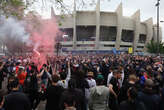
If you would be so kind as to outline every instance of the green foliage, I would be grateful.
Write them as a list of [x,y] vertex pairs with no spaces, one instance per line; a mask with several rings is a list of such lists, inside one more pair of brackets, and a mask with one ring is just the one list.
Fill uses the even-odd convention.
[[0,2],[0,7],[1,13],[0,14],[5,15],[7,19],[9,16],[16,16],[14,17],[20,18],[24,15],[24,11],[26,8],[26,6],[24,0],[4,0]]
[[158,45],[159,47],[159,52],[160,54],[164,54],[164,43],[160,42],[159,45],[156,41],[155,43],[152,39],[152,41],[146,45],[147,51],[150,53],[158,53]]
[[[0,13],[1,15],[12,16],[16,16],[18,18],[23,18],[24,14],[25,9],[26,10],[29,10],[29,12],[32,8],[34,3],[38,2],[41,3],[41,7],[44,8],[46,8],[46,4],[51,3],[59,12],[60,10],[60,14],[63,15],[71,12],[72,4],[70,7],[67,3],[63,2],[67,0],[40,0],[42,1],[38,0],[0,0]],[[84,8],[89,5],[89,6],[96,5],[97,0],[75,0],[77,9],[78,9],[78,6],[80,10],[83,7]],[[68,0],[73,3],[75,1],[73,0]],[[63,16],[60,18],[62,19],[65,17]],[[102,0],[100,1],[104,1],[106,0]],[[108,0],[106,1],[111,1],[109,0]]]
[[21,0],[10,0],[9,3],[10,1],[11,5],[15,7],[24,6],[24,2]]

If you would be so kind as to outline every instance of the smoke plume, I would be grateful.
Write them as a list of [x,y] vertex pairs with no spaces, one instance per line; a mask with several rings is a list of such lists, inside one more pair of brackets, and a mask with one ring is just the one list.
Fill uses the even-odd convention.
[[20,21],[13,17],[5,18],[7,17],[1,16],[0,19],[0,40],[2,41],[1,43],[5,44],[7,47],[8,51],[12,52],[10,53],[15,52],[20,52],[23,44],[27,41],[28,38],[29,40],[29,35],[25,30],[25,23],[24,21]]

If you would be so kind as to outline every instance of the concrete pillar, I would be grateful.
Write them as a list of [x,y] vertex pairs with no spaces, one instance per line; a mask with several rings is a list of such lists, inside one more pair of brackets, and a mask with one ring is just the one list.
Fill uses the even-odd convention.
[[98,0],[96,8],[96,38],[95,45],[95,49],[99,49],[100,33],[100,0]]
[[117,31],[116,40],[115,47],[118,51],[120,48],[121,41],[122,29],[122,18],[123,14],[122,3],[120,3],[120,4],[116,10],[117,18]]
[[133,21],[134,19],[134,33],[133,46],[133,51],[135,52],[136,51],[139,38],[140,32],[140,10],[136,11],[132,16]]
[[76,13],[77,15],[76,8],[76,0],[74,0],[74,9],[73,22],[73,49],[76,49],[77,44],[77,40],[76,27]]
[[146,50],[146,45],[150,42],[153,36],[153,20],[154,19],[150,18],[147,20],[143,22],[146,23],[146,29],[147,27],[146,32],[147,30],[146,36],[146,40],[144,48],[145,53],[147,49]]
[[154,32],[153,35],[154,42],[157,42],[157,27],[158,26],[154,25],[153,26],[154,31],[152,32]]
[[[157,42],[157,25],[153,25],[152,28],[154,29],[153,34],[154,43],[155,42]],[[162,41],[162,28],[160,26],[159,31],[159,41]]]
[[52,6],[51,8],[51,18],[54,18],[55,16],[54,8]]
[[159,31],[159,41],[162,42],[162,28],[160,26]]

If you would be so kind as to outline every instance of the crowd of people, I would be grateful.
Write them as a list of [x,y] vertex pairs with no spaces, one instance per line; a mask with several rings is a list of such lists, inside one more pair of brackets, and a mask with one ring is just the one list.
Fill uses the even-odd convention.
[[[46,63],[41,65],[37,63],[29,57],[4,57],[0,58],[0,110],[38,110],[38,106],[41,101],[46,101],[45,110],[164,110],[164,59],[159,56],[154,57],[150,56],[135,56],[127,54],[117,55],[111,55],[78,55],[72,56],[72,55],[56,57],[48,57]],[[3,82],[4,84],[4,79],[7,79],[7,86],[2,88]]]

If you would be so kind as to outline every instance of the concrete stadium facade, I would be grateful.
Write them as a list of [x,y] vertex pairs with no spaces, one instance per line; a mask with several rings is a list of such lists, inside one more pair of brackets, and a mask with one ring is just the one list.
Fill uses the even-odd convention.
[[[74,14],[70,15],[64,15],[64,17],[55,14],[52,8],[51,12],[51,16],[56,18],[59,25],[60,30],[64,33],[66,40],[60,40],[63,49],[68,50],[100,50],[112,50],[114,47],[118,50],[126,50],[131,47],[133,48],[133,51],[145,51],[146,49],[145,45],[152,40],[157,41],[157,29],[156,25],[153,24],[153,20],[154,19],[150,18],[145,21],[141,22],[140,17],[140,10],[136,11],[132,16],[128,17],[123,16],[123,10],[122,3],[121,3],[114,12],[104,12],[100,11],[100,5],[97,5],[95,11],[74,11]],[[162,32],[160,27],[159,39],[162,41]]]

